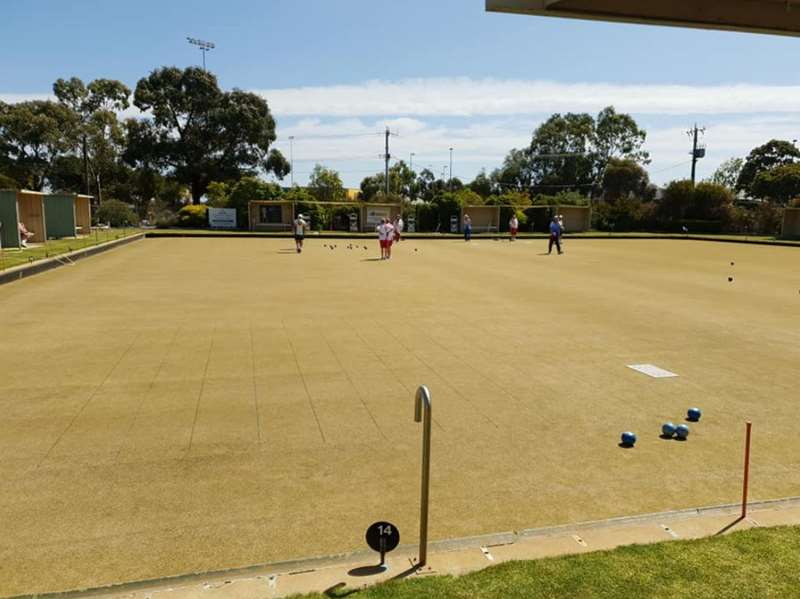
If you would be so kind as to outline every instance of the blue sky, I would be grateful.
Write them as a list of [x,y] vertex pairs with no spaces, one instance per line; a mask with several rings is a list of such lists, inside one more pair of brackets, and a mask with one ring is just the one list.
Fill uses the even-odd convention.
[[117,77],[133,88],[137,80],[158,66],[198,64],[201,53],[185,42],[186,35],[214,41],[218,47],[208,55],[208,65],[225,88],[237,87],[264,93],[278,120],[279,147],[289,155],[288,135],[294,135],[295,180],[301,183],[316,162],[339,169],[347,185],[357,186],[363,176],[381,169],[382,139],[377,134],[386,124],[401,135],[392,139],[392,154],[407,161],[413,151],[415,165],[429,166],[439,173],[449,162],[449,147],[454,147],[454,174],[465,179],[498,165],[509,148],[526,145],[535,126],[553,112],[575,110],[597,112],[608,102],[632,114],[648,129],[652,179],[660,183],[688,174],[688,139],[682,131],[696,121],[707,127],[708,158],[700,164],[700,176],[709,174],[719,162],[775,137],[800,138],[800,75],[796,68],[800,40],[793,38],[576,21],[485,13],[483,0],[261,0],[220,2],[173,0],[127,2],[28,0],[6,0],[0,25],[0,97],[6,101],[48,94],[57,77]]

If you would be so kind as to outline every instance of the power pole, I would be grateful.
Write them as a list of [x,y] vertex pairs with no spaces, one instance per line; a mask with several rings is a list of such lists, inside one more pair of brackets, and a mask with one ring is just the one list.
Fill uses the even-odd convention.
[[385,162],[385,194],[388,199],[389,193],[389,160],[390,162],[389,143],[390,131],[387,125],[385,132],[385,152],[384,156]]
[[395,136],[399,135],[396,133],[392,133],[387,126],[385,130],[385,153],[380,156],[385,159],[385,193],[388,197],[389,191],[389,163],[391,156],[389,149],[389,137],[393,135]]
[[691,179],[693,187],[695,185],[696,177],[696,164],[699,159],[705,157],[706,151],[704,146],[698,147],[698,134],[704,134],[706,128],[698,128],[696,123],[687,133],[693,140],[693,146],[691,154],[692,156]]
[[290,184],[292,188],[294,185],[294,181],[293,152],[293,144],[294,136],[289,136],[290,148],[290,179],[291,183]]

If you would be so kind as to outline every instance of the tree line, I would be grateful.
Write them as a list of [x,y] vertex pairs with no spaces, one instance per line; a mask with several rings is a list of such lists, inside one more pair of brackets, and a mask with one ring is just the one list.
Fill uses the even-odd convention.
[[[276,125],[265,98],[242,90],[222,91],[214,74],[199,68],[161,67],[139,80],[133,92],[118,80],[97,79],[86,84],[78,78],[60,79],[53,84],[54,99],[0,104],[0,186],[93,194],[101,205],[115,199],[134,209],[138,218],[153,218],[174,225],[179,208],[206,200],[208,205],[236,207],[243,222],[251,199],[287,199],[304,203],[342,201],[346,194],[338,172],[317,164],[306,188],[285,189],[262,178],[271,173],[281,180],[289,173],[290,165],[275,147]],[[488,173],[482,171],[470,182],[436,176],[429,168],[414,171],[402,160],[390,167],[388,184],[382,171],[361,180],[359,199],[368,202],[404,202],[433,225],[444,226],[449,213],[463,205],[494,204],[517,210],[524,226],[526,208],[538,205],[594,203],[595,226],[602,229],[651,228],[674,229],[686,221],[727,230],[771,230],[779,218],[777,210],[800,197],[800,151],[789,141],[773,140],[752,150],[747,157],[726,160],[709,180],[693,185],[687,181],[674,181],[661,192],[650,182],[646,168],[651,159],[644,149],[646,133],[631,116],[607,107],[595,115],[584,113],[554,114],[535,129],[527,147],[511,149],[498,167]]]
[[[34,100],[10,104],[0,102],[0,187],[17,187],[40,191],[46,189],[94,194],[100,203],[112,198],[132,205],[142,217],[155,210],[175,209],[187,201],[198,202],[206,193],[211,181],[236,180],[261,173],[273,173],[280,178],[289,173],[289,164],[278,150],[270,147],[276,139],[274,119],[265,100],[256,94],[235,89],[228,92],[221,90],[215,75],[199,68],[162,67],[138,81],[133,92],[119,80],[97,79],[86,84],[78,78],[60,79],[53,84],[54,100]],[[121,118],[131,108],[140,114]]]

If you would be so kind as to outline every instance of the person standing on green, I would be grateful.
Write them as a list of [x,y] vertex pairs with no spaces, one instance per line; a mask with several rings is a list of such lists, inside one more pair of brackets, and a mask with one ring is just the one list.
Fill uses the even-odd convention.
[[471,240],[472,226],[472,222],[470,217],[468,214],[464,214],[463,223],[464,238],[467,242]]
[[297,253],[301,253],[302,251],[305,231],[308,226],[303,214],[299,214],[293,223],[293,230]]
[[551,254],[554,243],[557,248],[559,256],[562,253],[560,237],[561,238],[562,229],[556,217],[553,217],[550,224],[550,234],[548,251],[548,255]]

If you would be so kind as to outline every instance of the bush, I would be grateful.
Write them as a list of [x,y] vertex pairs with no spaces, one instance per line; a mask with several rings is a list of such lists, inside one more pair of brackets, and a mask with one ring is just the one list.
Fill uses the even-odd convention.
[[733,192],[725,186],[713,183],[706,182],[702,182],[695,187],[691,205],[686,217],[698,219],[711,220],[721,219],[728,207],[732,205],[734,200]]
[[752,210],[739,206],[731,205],[724,210],[721,216],[722,230],[727,233],[748,233],[754,230],[754,216]]
[[430,203],[424,203],[416,205],[416,229],[420,232],[432,232],[436,231],[439,220],[439,216],[437,207]]
[[181,227],[192,228],[204,228],[208,226],[208,219],[207,215],[208,209],[206,205],[200,204],[186,205],[180,209],[177,216],[177,225]]
[[119,200],[111,199],[103,202],[95,214],[98,223],[108,224],[112,227],[130,226],[138,224],[139,218],[129,205]]
[[539,194],[534,197],[532,202],[534,206],[585,206],[589,205],[589,199],[584,195],[576,191],[561,191],[554,195]]
[[758,205],[753,211],[754,228],[753,233],[764,235],[779,235],[782,225],[783,214],[782,210],[770,202],[765,201]]
[[308,203],[299,201],[296,205],[296,214],[302,214],[308,218],[310,230],[322,231],[329,227],[330,214],[328,207],[323,206],[314,200]]
[[168,210],[165,210],[156,212],[152,223],[158,228],[171,228],[178,225],[178,215]]
[[248,223],[248,210],[249,202],[253,200],[276,200],[281,198],[282,192],[281,188],[276,184],[261,180],[256,177],[245,177],[229,188],[230,192],[226,200],[226,207],[237,209],[237,223]]
[[646,218],[652,213],[652,207],[648,204],[644,204],[637,198],[621,197],[612,202],[598,202],[593,209],[593,227],[598,230],[609,231],[630,231],[644,228],[651,223],[645,223]]

